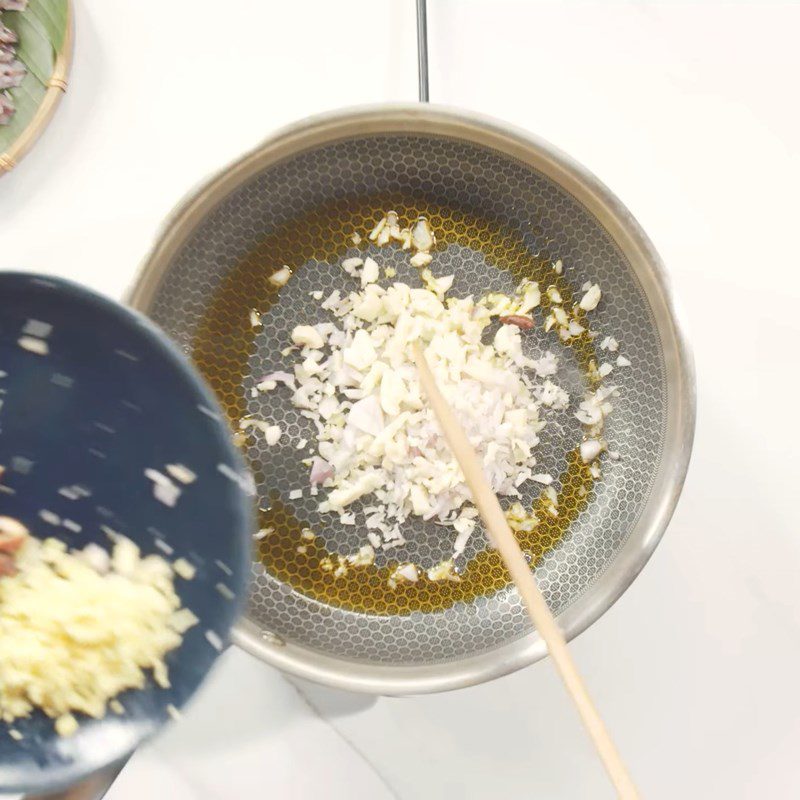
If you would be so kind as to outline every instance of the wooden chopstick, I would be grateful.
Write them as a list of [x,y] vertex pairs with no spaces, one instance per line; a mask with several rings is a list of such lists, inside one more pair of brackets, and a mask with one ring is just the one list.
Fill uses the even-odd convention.
[[452,409],[441,393],[420,344],[414,343],[414,354],[422,385],[443,432],[472,492],[474,501],[490,535],[493,544],[500,554],[523,600],[534,625],[543,639],[561,677],[579,712],[585,726],[619,796],[626,800],[638,798],[638,792],[594,704],[568,650],[566,641],[536,583],[534,575],[521,550],[508,524],[500,505],[485,476],[480,462],[463,429],[457,420]]

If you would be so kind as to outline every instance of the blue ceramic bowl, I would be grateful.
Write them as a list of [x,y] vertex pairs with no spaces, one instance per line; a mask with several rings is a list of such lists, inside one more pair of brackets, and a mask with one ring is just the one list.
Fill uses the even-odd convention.
[[[47,791],[63,787],[129,754],[168,719],[167,704],[180,708],[195,691],[211,667],[243,606],[249,570],[253,504],[243,463],[232,444],[224,417],[212,394],[186,360],[151,322],[119,305],[69,282],[24,274],[0,273],[0,464],[7,468],[0,480],[0,514],[19,518],[38,537],[55,536],[78,548],[90,543],[110,544],[102,526],[119,531],[137,543],[144,554],[168,552],[187,559],[198,568],[194,580],[176,582],[184,605],[200,617],[200,624],[187,633],[182,646],[168,657],[172,688],[164,691],[153,684],[120,696],[127,713],[97,721],[81,718],[78,734],[63,740],[54,733],[53,722],[40,713],[13,725],[25,738],[15,742],[6,724],[0,721],[0,791]],[[171,508],[155,499],[144,470],[177,463],[187,466],[198,476]],[[78,484],[92,495],[71,500],[58,490]]]

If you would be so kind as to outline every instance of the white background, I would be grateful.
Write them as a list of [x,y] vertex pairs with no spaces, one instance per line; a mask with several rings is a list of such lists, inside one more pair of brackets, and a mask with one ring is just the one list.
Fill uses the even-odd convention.
[[[573,645],[576,658],[643,793],[649,798],[788,798],[800,796],[800,539],[796,424],[798,417],[800,115],[797,109],[800,6],[789,3],[588,3],[430,0],[431,99],[478,110],[531,129],[582,161],[621,197],[652,237],[670,270],[689,320],[699,379],[698,427],[692,467],[679,509],[654,558],[621,601]],[[77,48],[69,95],[44,139],[14,173],[0,180],[0,266],[62,274],[121,298],[169,208],[197,181],[286,122],[341,105],[416,98],[414,15],[412,1],[174,0],[151,5],[121,0],[77,0]],[[299,691],[279,674],[239,652],[230,652],[183,721],[135,757],[108,796],[113,800],[271,797],[280,798],[579,798],[612,796],[574,713],[547,661],[496,683],[452,694],[415,699],[366,699],[304,685]]]

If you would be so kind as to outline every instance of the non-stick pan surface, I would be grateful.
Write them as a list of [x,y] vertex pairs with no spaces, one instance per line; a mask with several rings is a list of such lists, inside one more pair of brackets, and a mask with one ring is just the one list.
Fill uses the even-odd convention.
[[[544,655],[544,646],[531,629],[517,594],[482,534],[475,534],[460,565],[461,584],[422,582],[393,591],[386,582],[386,563],[410,560],[429,567],[451,554],[452,533],[432,523],[407,523],[405,548],[380,555],[374,567],[338,580],[318,567],[325,554],[352,553],[365,541],[365,531],[317,511],[318,498],[289,499],[290,490],[307,485],[307,471],[294,444],[302,437],[314,441],[314,429],[280,392],[250,396],[260,376],[291,363],[281,355],[294,325],[321,321],[320,305],[309,293],[353,288],[339,265],[343,256],[371,254],[381,265],[397,267],[399,280],[419,281],[402,252],[349,241],[354,230],[364,236],[386,210],[395,209],[403,220],[427,215],[438,237],[432,268],[437,275],[455,274],[452,295],[510,291],[524,276],[557,286],[568,296],[578,296],[585,280],[600,283],[604,300],[593,316],[593,329],[616,338],[632,364],[608,378],[620,392],[606,435],[621,459],[604,463],[602,479],[592,481],[571,456],[582,434],[571,414],[544,429],[539,456],[542,470],[555,475],[561,514],[526,542],[541,588],[569,637],[584,629],[618,598],[644,564],[667,524],[685,477],[694,425],[694,386],[691,360],[659,257],[629,212],[588,172],[546,143],[495,121],[434,106],[384,106],[346,111],[312,119],[280,133],[204,185],[177,210],[149,258],[132,301],[168,331],[203,372],[234,424],[247,413],[280,424],[287,434],[276,448],[250,437],[246,452],[255,476],[264,525],[276,527],[253,563],[250,605],[236,639],[250,651],[295,674],[352,689],[392,693],[414,693],[466,685],[505,673]],[[539,329],[526,338],[530,354],[554,349],[563,361],[558,380],[569,390],[574,407],[581,398],[589,359],[604,360],[597,344],[568,347]],[[278,293],[266,279],[284,263],[293,269],[292,279]],[[308,526],[319,536],[303,556],[296,552],[301,528]],[[254,331],[249,318],[250,308],[262,312],[263,328]],[[524,501],[532,500],[541,487],[526,487]],[[551,268],[558,258],[565,266],[561,278]]]

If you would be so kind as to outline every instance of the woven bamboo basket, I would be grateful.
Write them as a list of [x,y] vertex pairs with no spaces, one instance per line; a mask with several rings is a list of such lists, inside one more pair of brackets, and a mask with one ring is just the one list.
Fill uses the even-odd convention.
[[74,16],[72,0],[68,0],[67,26],[62,44],[55,56],[52,73],[47,83],[44,96],[36,112],[28,124],[0,156],[0,175],[12,170],[34,145],[50,122],[68,86],[68,77],[72,59],[74,28]]

